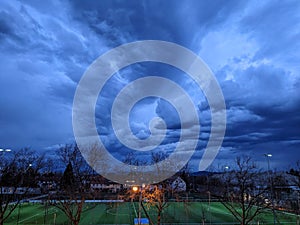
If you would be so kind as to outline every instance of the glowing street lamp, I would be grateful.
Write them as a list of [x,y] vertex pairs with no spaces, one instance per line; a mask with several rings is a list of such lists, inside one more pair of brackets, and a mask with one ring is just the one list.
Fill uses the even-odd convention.
[[270,159],[272,156],[272,154],[267,153],[269,154],[265,154],[263,155],[267,158],[268,166],[268,171],[270,171]]
[[11,152],[13,150],[9,149],[4,149],[0,148],[0,152]]
[[132,189],[135,193],[136,192],[140,189],[136,186],[133,186]]
[[1,161],[3,161],[4,155],[5,152],[9,152],[13,151],[10,149],[6,149],[0,148],[1,157]]

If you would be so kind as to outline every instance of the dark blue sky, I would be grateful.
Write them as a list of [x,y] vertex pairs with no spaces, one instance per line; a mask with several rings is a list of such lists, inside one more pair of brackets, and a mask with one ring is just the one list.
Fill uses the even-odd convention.
[[[37,0],[21,1],[0,1],[0,85],[1,89],[0,106],[0,148],[8,148],[15,149],[27,146],[51,153],[59,145],[72,142],[74,138],[72,128],[72,103],[77,84],[87,67],[99,56],[110,49],[124,43],[147,39],[171,41],[190,49],[201,57],[213,71],[222,89],[226,101],[227,115],[227,126],[226,135],[220,152],[213,166],[225,164],[240,154],[249,154],[265,165],[264,152],[273,154],[272,167],[285,168],[300,159],[300,20],[300,1],[119,1],[41,1]],[[142,132],[140,137],[147,136],[147,121],[156,114],[169,121],[169,132],[174,134],[173,139],[164,143],[167,149],[172,147],[177,140],[176,115],[171,113],[163,101],[148,99],[132,112],[133,128]],[[141,68],[129,68],[116,76],[108,85],[104,94],[104,103],[111,100],[113,93],[129,81],[125,74],[151,73],[159,71],[176,74],[176,71],[161,69],[149,65]],[[205,99],[195,92],[189,82],[182,79],[180,84],[190,88],[189,92],[198,101],[203,132],[200,137],[199,146],[205,145],[206,133],[209,128],[209,113]],[[104,122],[98,121],[99,128],[105,129],[105,139],[116,152],[120,146],[112,141],[109,130]],[[97,118],[103,117],[106,109],[100,103]]]

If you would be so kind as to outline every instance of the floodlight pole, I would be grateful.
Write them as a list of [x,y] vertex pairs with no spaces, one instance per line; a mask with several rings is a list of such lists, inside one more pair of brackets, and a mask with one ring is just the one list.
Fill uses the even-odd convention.
[[211,192],[209,191],[207,191],[209,199],[209,208],[208,206],[209,214],[209,219],[210,223],[208,224],[211,224]]
[[273,184],[272,179],[270,173],[270,159],[272,156],[272,154],[267,153],[269,154],[265,154],[263,155],[267,158],[268,168],[268,174],[270,185],[271,194],[270,194],[272,206],[273,216],[273,224],[275,225],[276,223],[276,218],[275,211],[274,200],[273,196],[274,198],[273,194],[274,196],[273,189]]
[[139,208],[138,221],[139,219],[138,224],[141,225],[141,216],[142,204],[141,206],[142,202],[142,186],[140,186],[140,190],[139,201]]
[[139,191],[139,202],[138,217],[138,225],[141,225],[141,216],[142,204],[141,206],[142,202],[142,189],[143,185],[139,185],[141,186],[133,186],[132,190],[135,192]]

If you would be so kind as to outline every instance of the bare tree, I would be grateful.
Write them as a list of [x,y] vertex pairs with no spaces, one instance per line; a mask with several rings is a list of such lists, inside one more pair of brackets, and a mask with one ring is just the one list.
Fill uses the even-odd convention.
[[60,157],[61,161],[66,164],[66,168],[61,179],[60,186],[60,191],[54,196],[55,200],[55,206],[59,209],[68,217],[70,224],[75,225],[79,224],[84,207],[85,200],[90,194],[88,181],[88,177],[91,173],[92,169],[88,166],[82,156],[78,147],[74,144],[75,145],[66,145],[62,147],[57,151],[57,155]]
[[[161,182],[161,183],[153,185],[146,185],[145,187],[141,187],[140,190],[140,203],[143,210],[150,223],[150,224],[154,225],[155,224],[160,225],[161,223],[162,214],[163,212],[169,205],[166,199],[166,195],[170,192],[170,187],[168,183],[166,182]],[[160,152],[156,153],[152,153],[151,158],[152,162],[156,164],[162,160],[164,160],[167,156],[168,155],[163,152]],[[148,212],[150,208],[154,209],[156,212],[156,221],[153,221]],[[157,172],[159,173],[160,169],[165,169],[163,168],[157,168]]]
[[[155,224],[160,225],[161,223],[163,211],[169,206],[167,198],[169,194],[173,193],[172,188],[168,180],[155,184],[146,184],[139,187],[137,192],[137,186],[135,192],[132,190],[129,191],[129,197],[132,201],[138,197],[140,206],[142,209],[145,215],[148,219],[150,224],[153,225]],[[178,165],[170,165],[158,166],[158,162],[159,162],[167,158],[169,156],[165,153],[160,151],[161,152],[152,153],[151,155],[150,162],[137,159],[134,154],[128,154],[124,161],[124,163],[135,165],[139,166],[146,165],[151,162],[156,165],[156,169],[152,172],[159,174],[169,170],[173,170],[172,166],[176,167]],[[182,175],[182,174],[187,176],[188,170],[188,165],[181,170],[179,174]],[[156,216],[155,219],[149,215],[150,209],[156,212]],[[141,210],[140,208],[139,212],[140,214]]]
[[[142,189],[142,198],[141,205],[144,212],[151,223],[151,224],[155,224],[160,225],[161,223],[161,219],[163,211],[169,206],[168,202],[166,200],[167,187],[163,184],[159,184],[161,185],[149,185]],[[155,223],[152,221],[148,213],[149,208],[154,208],[156,212],[156,219]]]
[[3,157],[0,164],[1,171],[0,169],[0,225],[3,225],[6,220],[7,220],[23,199],[28,198],[30,194],[30,188],[37,187],[37,179],[39,172],[42,168],[44,164],[44,155],[39,155],[34,151],[28,148],[24,148],[20,150],[13,153],[11,157],[7,157],[3,161]]
[[84,195],[82,194],[80,189],[82,188],[77,181],[75,177],[73,172],[73,168],[71,163],[69,163],[66,168],[63,175],[61,180],[60,187],[59,200],[56,206],[58,208],[65,213],[65,214],[69,219],[71,223],[75,225],[79,224],[81,218],[81,214],[83,209],[84,199],[85,201]]
[[223,196],[219,196],[222,203],[231,214],[239,221],[241,225],[248,225],[272,203],[265,203],[265,197],[267,192],[267,188],[260,182],[261,174],[256,165],[252,162],[250,157],[238,157],[235,162],[236,166],[233,170],[227,171],[224,175],[224,191]]
[[73,168],[74,175],[79,179],[81,180],[85,178],[86,174],[90,173],[90,172],[92,169],[86,162],[81,153],[77,145],[75,144],[68,144],[58,149],[56,153],[57,155],[64,164],[67,165],[70,163],[72,164]]

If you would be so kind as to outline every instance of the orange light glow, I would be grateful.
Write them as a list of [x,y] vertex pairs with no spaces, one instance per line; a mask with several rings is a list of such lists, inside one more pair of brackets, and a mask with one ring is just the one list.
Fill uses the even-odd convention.
[[138,187],[137,186],[133,186],[132,190],[135,192],[139,191],[138,190]]

